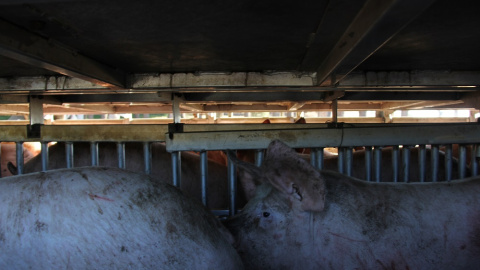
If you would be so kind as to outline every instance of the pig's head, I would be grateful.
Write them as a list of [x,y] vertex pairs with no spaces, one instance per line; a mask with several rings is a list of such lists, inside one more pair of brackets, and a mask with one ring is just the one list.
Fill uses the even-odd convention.
[[[268,147],[265,161],[261,168],[238,161],[237,166],[240,172],[239,177],[243,187],[248,187],[252,196],[247,204],[240,213],[226,222],[227,227],[231,230],[236,240],[236,247],[247,268],[259,268],[266,269],[271,267],[273,258],[283,258],[290,260],[292,256],[285,256],[281,254],[301,244],[301,240],[295,236],[300,229],[297,224],[308,223],[312,217],[312,212],[323,212],[325,199],[325,184],[319,172],[307,162],[299,156],[296,152],[280,141],[273,141]],[[275,266],[287,265],[292,265],[291,261],[280,262],[276,259]]]

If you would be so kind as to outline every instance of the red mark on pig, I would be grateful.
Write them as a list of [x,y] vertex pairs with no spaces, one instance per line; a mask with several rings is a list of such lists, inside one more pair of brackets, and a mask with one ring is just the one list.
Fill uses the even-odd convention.
[[93,194],[88,194],[91,199],[94,200],[96,198],[102,200],[113,202],[114,200],[107,198],[103,197]]

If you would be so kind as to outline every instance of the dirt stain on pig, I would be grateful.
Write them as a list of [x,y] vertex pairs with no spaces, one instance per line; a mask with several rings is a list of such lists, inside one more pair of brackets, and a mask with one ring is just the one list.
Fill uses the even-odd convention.
[[38,220],[37,220],[34,227],[35,231],[40,233],[43,232],[48,232],[48,225],[45,223]]

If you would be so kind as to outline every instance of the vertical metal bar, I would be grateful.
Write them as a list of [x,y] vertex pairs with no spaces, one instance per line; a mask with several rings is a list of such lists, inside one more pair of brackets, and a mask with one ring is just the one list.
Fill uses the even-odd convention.
[[181,118],[180,105],[179,107],[180,101],[181,99],[175,94],[174,93],[172,99],[172,103],[173,117],[174,123],[179,123],[181,122]]
[[452,179],[452,163],[453,165],[452,158],[452,146],[453,145],[449,144],[445,146],[445,181],[451,181]]
[[346,147],[345,150],[345,174],[348,176],[352,176],[352,172],[353,154],[353,148],[351,147]]
[[42,124],[44,123],[43,112],[43,99],[42,99],[38,96],[31,96],[33,95],[29,96],[29,111],[30,125],[38,124]]
[[118,142],[117,145],[117,152],[118,162],[118,166],[120,169],[124,169],[126,168],[125,151],[125,143],[122,142]]
[[432,182],[436,182],[438,181],[439,165],[439,145],[431,145],[431,172]]
[[343,147],[339,147],[338,150],[338,157],[337,161],[338,171],[340,173],[344,173],[344,149]]
[[207,152],[205,151],[201,151],[200,153],[200,157],[201,177],[201,183],[202,203],[206,206],[208,206],[208,202],[207,197],[208,187],[207,183],[208,179],[208,161]]
[[232,162],[229,157],[228,160],[228,180],[229,186],[228,184],[229,198],[229,215],[232,216],[236,214],[236,170],[234,162]]
[[315,148],[315,149],[316,163],[317,161],[315,168],[317,168],[319,170],[323,170],[324,168],[324,147],[319,147],[321,148]]
[[98,142],[90,142],[90,147],[91,161],[91,165],[94,166],[99,166],[99,157],[98,146]]
[[419,181],[421,182],[425,182],[426,176],[426,145],[419,145],[418,153],[419,171]]
[[403,182],[409,182],[409,178],[410,160],[410,146],[408,146],[404,145],[402,149],[402,164],[403,178]]
[[65,145],[66,160],[66,164],[67,168],[73,168],[74,164],[74,151],[73,142],[66,142]]
[[258,168],[259,167],[262,165],[264,157],[264,151],[262,149],[258,149],[256,150],[255,151],[255,164]]
[[338,121],[338,101],[339,100],[336,99],[332,100],[332,121],[333,123],[337,123]]
[[[0,146],[0,162],[2,158],[1,155],[1,144]],[[1,165],[0,166],[0,171],[1,173]],[[1,174],[0,172],[0,178],[2,177]],[[0,163],[1,164],[1,161]]]
[[458,178],[461,179],[465,178],[466,176],[466,167],[467,169],[466,160],[466,146],[462,144],[459,144],[458,147],[459,154],[458,161]]
[[[471,170],[471,175],[474,176],[478,175],[478,164],[477,159],[480,158],[480,146],[476,144],[474,145],[472,145],[471,162],[470,168]],[[478,157],[477,155],[478,152]]]
[[48,159],[49,153],[48,142],[42,142],[41,145],[41,157],[42,167],[42,171],[47,171],[48,169]]
[[24,157],[23,153],[24,149],[23,146],[23,142],[16,142],[16,157],[17,169],[18,175],[20,175],[24,173]]
[[372,181],[372,147],[370,146],[366,146],[364,152],[365,150],[365,180],[368,181]]
[[376,146],[375,146],[373,155],[374,163],[374,180],[377,182],[381,182],[381,169],[382,151],[382,147]]
[[177,151],[171,153],[172,163],[172,184],[176,187],[180,188],[181,184],[181,153]]
[[311,148],[310,155],[310,164],[317,169],[319,168],[316,167],[317,163],[316,158],[317,160],[316,149],[318,148]]
[[144,172],[147,174],[151,174],[152,161],[151,144],[150,142],[143,142],[143,146],[144,162]]
[[400,171],[399,168],[399,147],[400,146],[396,145],[392,147],[392,177],[393,177],[392,181],[394,182],[398,182],[399,180]]

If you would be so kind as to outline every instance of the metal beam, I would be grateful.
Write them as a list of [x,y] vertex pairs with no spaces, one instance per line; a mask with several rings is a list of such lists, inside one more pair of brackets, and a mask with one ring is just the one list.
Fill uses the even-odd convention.
[[403,87],[446,87],[444,86],[454,87],[460,90],[462,86],[467,88],[475,88],[476,86],[480,86],[480,71],[462,71],[440,70],[416,70],[412,71],[377,71],[359,72],[351,73],[338,83],[337,87],[343,89],[355,88],[356,89],[377,87],[378,88]]
[[267,130],[243,131],[207,132],[193,132],[175,133],[166,139],[167,151],[193,151],[235,149],[265,149],[272,140],[278,139],[283,141],[293,148],[330,147],[371,146],[402,145],[431,144],[474,143],[480,143],[480,125],[476,124],[443,124],[399,125],[390,124],[386,129],[384,125],[357,127],[311,129]]
[[[345,75],[350,73],[353,70],[383,45],[411,21],[421,13],[435,1],[433,0],[418,1],[416,0],[368,0],[365,4],[317,70],[317,84],[319,85],[333,74],[337,70],[341,70],[341,74]],[[334,85],[343,78],[341,77],[333,77],[332,85]]]
[[125,88],[125,73],[114,69],[82,55],[72,49],[53,41],[30,32],[22,28],[0,19],[0,55],[41,68],[53,71],[68,76],[82,79],[109,88]]

